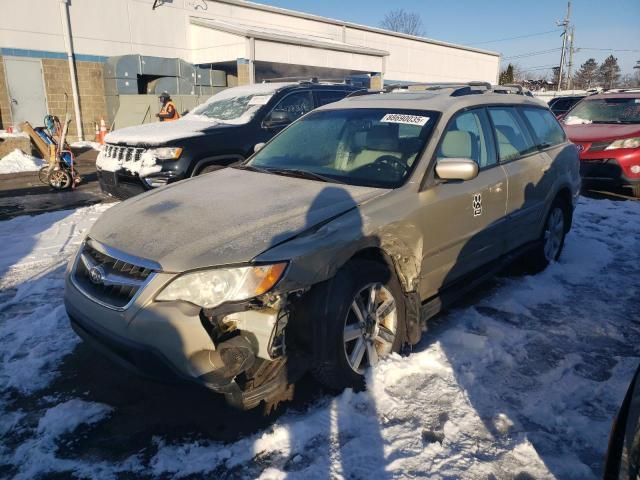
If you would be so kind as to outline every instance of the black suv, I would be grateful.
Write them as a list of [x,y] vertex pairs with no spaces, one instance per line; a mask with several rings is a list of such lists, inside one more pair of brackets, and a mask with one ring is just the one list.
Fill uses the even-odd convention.
[[293,83],[265,83],[229,88],[217,94],[177,121],[148,124],[118,130],[106,136],[106,145],[97,158],[97,173],[102,190],[111,195],[123,199],[166,184],[219,169],[246,158],[252,154],[256,145],[266,142],[291,122],[317,107],[337,101],[362,88],[349,85],[311,82]]

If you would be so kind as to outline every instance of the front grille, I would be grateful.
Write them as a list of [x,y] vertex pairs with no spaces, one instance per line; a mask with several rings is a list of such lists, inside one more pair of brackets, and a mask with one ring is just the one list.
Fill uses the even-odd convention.
[[115,159],[122,162],[137,162],[141,160],[141,157],[145,149],[143,148],[127,146],[119,146],[115,145],[107,144],[104,149],[104,155],[108,158]]
[[90,239],[84,245],[77,260],[73,274],[76,285],[89,296],[106,305],[120,309],[126,307],[143,287],[155,271],[145,267],[126,262],[106,254],[92,246]]
[[593,152],[604,151],[611,143],[611,141],[606,141],[602,142],[593,142],[590,147],[589,150]]
[[622,171],[617,162],[613,159],[603,159],[599,160],[582,160],[580,163],[580,173],[583,178],[604,179],[620,179]]

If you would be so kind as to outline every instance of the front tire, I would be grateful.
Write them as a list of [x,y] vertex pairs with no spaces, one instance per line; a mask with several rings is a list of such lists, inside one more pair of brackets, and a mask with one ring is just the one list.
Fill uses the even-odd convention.
[[321,321],[326,323],[325,347],[313,372],[317,380],[328,388],[340,391],[346,388],[361,390],[365,387],[364,373],[370,367],[374,367],[380,360],[401,349],[405,336],[405,298],[394,272],[387,266],[377,262],[366,260],[354,260],[345,265],[328,284],[326,300],[330,306]]

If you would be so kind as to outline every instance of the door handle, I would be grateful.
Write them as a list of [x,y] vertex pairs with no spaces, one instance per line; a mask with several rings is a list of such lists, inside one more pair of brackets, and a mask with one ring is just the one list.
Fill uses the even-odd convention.
[[11,101],[12,104],[17,105],[18,105],[18,101],[16,99],[12,98]]

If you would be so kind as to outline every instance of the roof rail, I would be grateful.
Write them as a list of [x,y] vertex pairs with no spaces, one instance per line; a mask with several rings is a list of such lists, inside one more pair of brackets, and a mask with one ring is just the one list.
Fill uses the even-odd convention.
[[372,95],[385,93],[389,93],[388,92],[384,90],[379,90],[364,89],[360,90],[357,90],[348,94],[345,98],[355,97],[359,96]]

